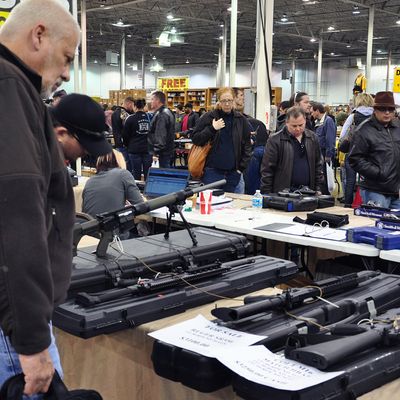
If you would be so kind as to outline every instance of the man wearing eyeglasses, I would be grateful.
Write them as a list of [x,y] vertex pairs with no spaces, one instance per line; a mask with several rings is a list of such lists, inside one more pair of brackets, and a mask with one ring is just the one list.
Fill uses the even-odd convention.
[[395,104],[392,92],[377,92],[374,102],[374,111],[371,117],[361,124],[354,133],[353,140],[353,145],[348,158],[350,166],[363,177],[360,186],[363,203],[371,202],[378,206],[389,208],[400,208],[399,192],[400,186],[400,123],[395,117]]

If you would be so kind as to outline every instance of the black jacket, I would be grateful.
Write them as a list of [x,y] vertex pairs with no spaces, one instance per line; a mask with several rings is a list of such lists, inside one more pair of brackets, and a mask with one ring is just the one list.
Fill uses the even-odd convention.
[[373,115],[359,125],[353,134],[352,145],[348,158],[351,167],[364,178],[360,184],[361,188],[386,195],[393,195],[398,196],[400,185],[400,124],[397,119],[391,122],[387,128],[380,124]]
[[148,135],[148,139],[149,149],[150,153],[154,155],[167,154],[173,154],[174,149],[175,129],[175,119],[173,114],[166,106],[162,106],[155,112],[153,117],[151,121],[150,130]]
[[124,143],[127,147],[129,153],[136,154],[148,153],[148,134],[150,127],[150,119],[148,115],[143,111],[139,111],[127,117],[123,130],[123,139]]
[[[261,166],[261,182],[260,189],[262,194],[271,193],[275,193],[284,189],[290,188],[292,175],[294,149],[286,127],[270,137],[267,142]],[[310,187],[311,189],[320,191],[324,180],[322,169],[322,161],[320,148],[318,138],[312,131],[306,129],[304,133],[305,137],[305,144],[310,173]]]
[[50,332],[48,324],[52,316],[54,307],[64,300],[69,283],[72,265],[72,230],[75,216],[73,190],[55,136],[49,113],[40,96],[41,78],[0,44],[0,93],[1,103],[8,106],[0,108],[0,145],[3,150],[0,159],[0,325],[19,354],[33,354],[45,350],[50,344]]
[[121,148],[124,146],[123,139],[123,129],[125,121],[127,118],[131,113],[123,107],[117,107],[117,108],[113,113],[111,117],[112,126],[112,130],[114,141],[114,146],[117,148]]
[[[245,117],[240,113],[234,110],[233,124],[232,129],[234,149],[236,166],[236,170],[243,172],[246,168],[251,156],[250,126]],[[214,146],[218,146],[218,132],[213,128],[212,124],[213,118],[220,119],[222,114],[219,110],[213,110],[202,115],[194,129],[192,136],[193,144],[203,146],[211,140]],[[210,155],[212,152],[211,148]]]

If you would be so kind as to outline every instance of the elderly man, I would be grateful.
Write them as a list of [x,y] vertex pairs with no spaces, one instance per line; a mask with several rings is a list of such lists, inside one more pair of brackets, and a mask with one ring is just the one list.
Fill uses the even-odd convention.
[[353,135],[352,142],[353,144],[348,159],[350,166],[363,177],[360,183],[361,192],[361,196],[364,203],[372,202],[378,206],[390,208],[400,208],[399,192],[400,188],[400,125],[399,121],[395,116],[395,104],[392,92],[378,92],[375,97],[373,106],[374,110],[372,116],[358,126]]
[[0,146],[3,151],[0,160],[1,191],[0,224],[0,384],[9,377],[22,371],[25,375],[25,394],[29,396],[47,391],[54,372],[54,365],[59,362],[49,326],[54,307],[64,299],[69,282],[72,263],[72,231],[74,220],[74,203],[71,183],[65,167],[47,109],[42,100],[49,97],[63,82],[69,80],[70,65],[79,42],[79,27],[69,12],[57,0],[25,0],[15,7],[0,30]]
[[311,131],[305,128],[306,124],[306,114],[300,107],[293,107],[287,110],[286,117],[286,124],[283,129],[268,139],[261,167],[261,185],[260,189],[263,194],[276,193],[285,189],[290,189],[295,190],[302,186],[306,186],[319,192],[324,181],[322,170],[322,162],[319,144],[317,136]]

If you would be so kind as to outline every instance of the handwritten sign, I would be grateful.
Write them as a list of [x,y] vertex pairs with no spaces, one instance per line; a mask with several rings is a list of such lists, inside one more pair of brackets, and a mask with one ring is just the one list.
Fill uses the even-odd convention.
[[264,336],[255,335],[242,332],[220,326],[208,320],[199,314],[197,317],[169,327],[150,333],[149,336],[169,344],[193,351],[206,356],[213,357],[218,353],[218,350],[222,348],[231,349],[237,346],[241,347],[245,346],[249,346],[263,339]]
[[183,90],[188,89],[189,85],[189,78],[187,77],[172,77],[168,78],[158,78],[157,85],[158,89],[163,90],[171,91],[178,90]]

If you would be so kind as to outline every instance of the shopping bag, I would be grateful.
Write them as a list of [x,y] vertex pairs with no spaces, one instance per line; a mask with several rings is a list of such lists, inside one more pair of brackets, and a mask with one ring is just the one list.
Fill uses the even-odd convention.
[[328,191],[332,193],[335,188],[335,183],[334,170],[332,166],[332,163],[326,163],[326,174]]
[[205,163],[209,152],[210,152],[212,145],[210,142],[202,146],[193,145],[190,151],[188,159],[188,169],[190,173],[193,178],[201,178],[204,172]]

